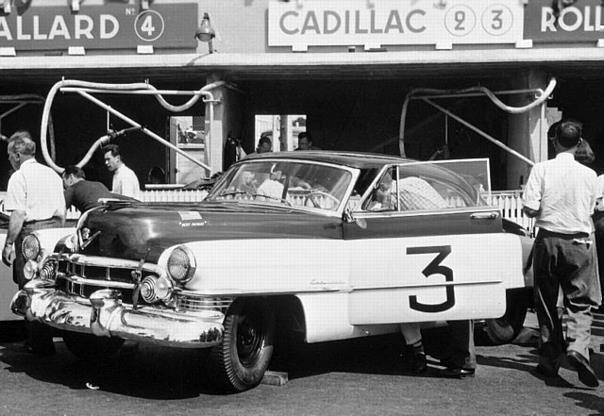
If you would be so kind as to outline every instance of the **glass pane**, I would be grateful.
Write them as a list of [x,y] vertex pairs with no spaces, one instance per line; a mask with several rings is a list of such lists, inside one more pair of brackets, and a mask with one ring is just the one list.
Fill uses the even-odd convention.
[[350,172],[334,167],[310,163],[262,160],[244,163],[230,169],[227,175],[217,184],[212,192],[208,197],[209,200],[251,200],[262,203],[283,204],[300,207],[332,211],[336,211],[344,198],[352,176]]

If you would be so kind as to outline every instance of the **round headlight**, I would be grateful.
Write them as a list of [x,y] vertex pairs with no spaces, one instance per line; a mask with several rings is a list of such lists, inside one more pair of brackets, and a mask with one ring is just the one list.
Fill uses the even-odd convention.
[[140,292],[141,296],[145,302],[150,304],[160,300],[168,300],[172,294],[173,287],[170,279],[164,276],[160,277],[152,276],[147,276],[141,281]]
[[167,267],[169,276],[178,282],[184,283],[190,280],[194,275],[196,268],[196,263],[194,255],[188,247],[184,246],[179,246],[174,249],[168,258]]
[[36,262],[32,260],[28,260],[25,264],[23,270],[23,275],[26,280],[31,280],[36,276],[37,268],[37,264]]
[[26,260],[37,260],[37,259],[41,252],[41,246],[39,241],[35,234],[29,234],[23,239],[22,244],[22,254]]

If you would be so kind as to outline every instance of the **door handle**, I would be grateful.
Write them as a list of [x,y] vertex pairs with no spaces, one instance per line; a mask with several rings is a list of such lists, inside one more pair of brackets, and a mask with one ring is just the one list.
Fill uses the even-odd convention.
[[471,219],[485,219],[492,220],[496,219],[500,216],[499,212],[493,211],[489,212],[471,213]]

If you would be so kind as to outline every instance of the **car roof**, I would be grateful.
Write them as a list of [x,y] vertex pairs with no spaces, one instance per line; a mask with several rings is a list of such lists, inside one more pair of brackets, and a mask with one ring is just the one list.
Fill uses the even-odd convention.
[[332,163],[360,169],[379,168],[388,164],[392,164],[411,163],[416,161],[411,159],[407,159],[395,156],[380,154],[360,152],[347,152],[319,150],[311,151],[270,152],[259,154],[255,153],[251,154],[243,160],[262,159],[286,159],[305,160],[328,163]]

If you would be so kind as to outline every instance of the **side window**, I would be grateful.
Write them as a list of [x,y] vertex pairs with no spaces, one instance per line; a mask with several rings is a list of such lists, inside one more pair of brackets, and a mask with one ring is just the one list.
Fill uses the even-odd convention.
[[400,208],[402,211],[423,210],[436,210],[476,206],[471,197],[468,193],[464,192],[463,188],[458,184],[446,182],[437,178],[426,175],[412,175],[401,173],[397,182]]

